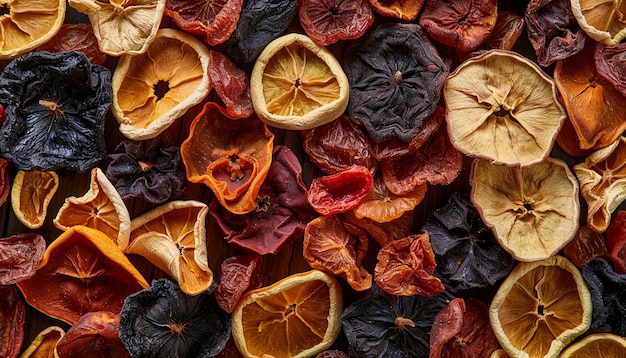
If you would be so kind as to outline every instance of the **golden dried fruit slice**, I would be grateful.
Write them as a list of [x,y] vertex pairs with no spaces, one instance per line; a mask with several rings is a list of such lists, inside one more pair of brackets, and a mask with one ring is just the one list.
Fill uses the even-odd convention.
[[365,201],[353,210],[355,217],[359,219],[366,218],[373,220],[380,223],[386,223],[399,218],[406,212],[411,211],[424,199],[427,189],[427,183],[419,185],[409,192],[403,195],[395,195],[389,190],[380,176],[377,176],[374,181],[374,187]]
[[586,32],[588,36],[594,40],[611,46],[619,44],[626,36],[625,10],[623,0],[571,0],[571,10],[581,28]]
[[470,173],[471,198],[485,224],[491,228],[500,244],[518,261],[533,261],[546,259],[555,254],[574,237],[578,229],[579,211],[578,183],[565,162],[552,158],[547,159],[530,167],[511,167],[494,164],[477,158],[473,161]]
[[128,244],[130,235],[131,223],[129,212],[123,200],[113,185],[100,168],[94,168],[91,173],[90,190],[81,197],[70,197],[66,198],[64,203],[53,220],[54,225],[61,230],[67,230],[77,225],[83,225],[100,231],[106,234],[121,250],[125,250]]
[[113,99],[112,111],[120,125],[119,129],[128,139],[141,140],[155,137],[165,130],[178,118],[184,115],[188,109],[201,102],[211,90],[211,84],[208,72],[209,52],[204,44],[192,36],[175,29],[164,28],[158,31],[154,40],[143,54],[133,56],[129,55],[121,56],[112,77]]
[[13,182],[11,193],[11,202],[12,208],[17,218],[27,227],[31,229],[36,229],[42,226],[47,215],[47,208],[59,185],[59,179],[57,174],[53,171],[38,171],[40,170],[26,171],[18,170]]
[[349,85],[348,80],[341,66],[330,51],[316,44],[305,35],[293,33],[281,37],[268,44],[256,61],[250,79],[250,87],[252,102],[258,117],[268,125],[279,128],[295,130],[310,129],[327,123],[339,117],[346,109],[349,97]]
[[609,333],[595,333],[586,337],[566,348],[558,358],[596,358],[601,357],[622,358],[626,358],[626,339],[617,335]]
[[535,63],[515,53],[502,50],[492,50],[463,62],[448,78],[443,91],[447,112],[446,118],[450,139],[457,149],[469,156],[486,159],[499,164],[528,166],[539,162],[546,158],[551,150],[563,121],[566,117],[566,112],[559,102],[555,83]]
[[207,239],[205,225],[208,208],[206,204],[197,201],[189,200],[184,201],[180,200],[166,203],[132,220],[129,246],[127,248],[126,253],[140,255],[168,274],[178,282],[182,291],[189,295],[197,295],[207,290],[213,282],[213,273],[208,264],[207,247],[206,243]]
[[587,330],[591,324],[592,308],[591,295],[580,272],[574,264],[560,256],[554,256],[546,260],[529,263],[523,262],[516,266],[499,288],[492,301],[489,312],[491,325],[500,344],[511,357],[556,357],[572,341]]
[[166,0],[139,0],[135,1],[123,0],[98,1],[93,0],[69,0],[69,5],[78,11],[88,15],[101,51],[112,56],[129,55],[135,55],[145,52],[147,47],[154,39],[161,22],[165,8]]
[[11,59],[29,51],[46,42],[56,35],[63,23],[65,18],[66,6],[66,0],[4,0],[0,2],[0,8],[3,14],[0,18],[0,59]]
[[58,341],[65,335],[65,331],[61,327],[55,326],[50,326],[39,333],[31,343],[18,358],[53,358],[55,347]]
[[232,315],[232,334],[240,353],[247,358],[276,357],[293,358],[312,357],[331,346],[341,330],[340,314],[344,310],[340,284],[331,276],[316,269],[308,272],[293,274],[271,285],[250,291],[241,298]]

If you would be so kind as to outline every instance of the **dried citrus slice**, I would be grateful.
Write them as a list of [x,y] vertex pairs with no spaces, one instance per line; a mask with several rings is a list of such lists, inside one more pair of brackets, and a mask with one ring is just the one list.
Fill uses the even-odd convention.
[[626,339],[617,335],[609,333],[596,333],[586,337],[566,348],[558,358],[592,358],[601,357],[622,358],[626,358]]
[[18,170],[14,180],[11,192],[11,202],[13,210],[17,218],[27,227],[33,229],[40,228],[43,224],[47,214],[47,208],[59,185],[59,179],[57,174],[53,171],[40,171],[36,170],[30,171],[26,171]]
[[349,97],[349,87],[348,80],[341,66],[330,51],[316,44],[308,36],[293,33],[281,37],[268,44],[256,61],[250,78],[252,103],[259,118],[269,125],[279,128],[297,130],[310,129],[329,122],[339,117],[346,109]]
[[3,15],[0,18],[0,59],[11,59],[36,48],[38,46],[48,41],[58,32],[64,21],[66,9],[66,0],[26,0],[22,1],[8,0],[3,0],[0,4],[0,9]]
[[120,57],[112,79],[113,101],[112,111],[120,125],[120,132],[130,139],[141,140],[155,137],[168,128],[175,120],[183,115],[188,109],[202,101],[211,89],[211,84],[208,72],[209,52],[205,45],[195,38],[178,30],[165,28],[158,31],[155,38],[146,51],[138,56],[125,55]]
[[611,46],[619,44],[626,36],[626,24],[624,21],[624,5],[622,0],[571,0],[571,9],[574,16],[581,28],[594,40]]
[[588,329],[591,323],[592,311],[591,295],[580,272],[575,265],[562,256],[553,256],[546,260],[529,263],[523,262],[514,268],[495,294],[490,307],[490,319],[492,327],[501,346],[513,357],[557,357],[564,347]]
[[331,346],[341,330],[340,316],[343,309],[342,292],[339,284],[332,276],[317,270],[294,274],[271,285],[250,291],[243,296],[232,314],[232,329],[235,342],[242,355],[247,358],[258,357],[312,357]]

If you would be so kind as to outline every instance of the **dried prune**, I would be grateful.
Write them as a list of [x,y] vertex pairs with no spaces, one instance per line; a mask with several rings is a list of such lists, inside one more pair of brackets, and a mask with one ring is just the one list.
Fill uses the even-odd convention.
[[358,38],[371,26],[374,21],[374,13],[368,0],[298,0],[298,12],[300,23],[309,37],[315,42],[323,46],[329,45],[341,40],[349,40]]
[[119,193],[123,200],[141,198],[153,204],[161,204],[172,198],[182,194],[185,183],[185,172],[179,149],[173,143],[170,138],[162,135],[154,138],[142,141],[122,140],[113,152],[107,155],[104,161],[104,172]]
[[479,287],[484,287],[493,285],[499,280],[507,276],[513,266],[514,260],[496,241],[490,228],[484,224],[478,212],[466,195],[459,193],[452,193],[446,205],[433,211],[422,228],[429,233],[432,247],[435,254],[439,274],[444,277],[444,282],[448,288],[454,292]]
[[213,88],[222,101],[225,105],[225,114],[232,118],[246,118],[252,116],[254,112],[253,104],[251,99],[248,75],[242,70],[225,55],[217,51],[209,50],[210,59],[209,60],[208,72]]
[[585,45],[586,34],[580,27],[570,8],[570,0],[531,0],[526,8],[525,19],[527,24],[528,36],[537,56],[537,62],[542,66],[548,66],[558,60],[566,58],[582,50]]
[[311,183],[307,197],[310,204],[316,211],[323,215],[329,215],[341,213],[354,209],[366,200],[373,188],[374,179],[368,168],[361,166],[355,165],[337,173],[316,178]]
[[25,171],[36,169],[44,171],[65,168],[83,172],[106,156],[104,136],[105,115],[112,103],[111,73],[107,68],[97,65],[92,65],[84,54],[74,51],[54,53],[41,51],[28,53],[15,59],[8,64],[0,75],[0,102],[4,108],[7,117],[0,128],[0,151],[2,156],[11,161],[20,169]]
[[450,61],[447,54],[433,45],[421,27],[416,24],[384,23],[374,28],[360,41],[349,47],[344,58],[344,66],[350,85],[350,99],[348,110],[350,117],[357,123],[365,126],[371,138],[376,142],[397,137],[408,143],[422,130],[425,121],[434,113],[441,94],[441,90],[450,68]]
[[41,235],[33,233],[23,233],[0,239],[0,285],[9,285],[30,277],[34,275],[37,267],[43,258],[46,248],[46,241]]
[[263,259],[261,255],[247,255],[243,256],[232,256],[224,260],[221,265],[220,281],[214,291],[215,298],[219,306],[228,313],[232,313],[235,307],[242,295],[246,290],[258,288],[262,285],[261,271]]
[[226,54],[235,62],[246,63],[253,61],[271,41],[277,38],[285,32],[297,13],[297,0],[246,0],[241,11],[240,17],[235,30],[227,41],[223,44],[223,48]]
[[212,357],[218,354],[225,346],[231,334],[230,318],[217,304],[210,290],[194,296],[185,295],[175,283],[164,278],[153,281],[150,287],[135,293],[127,297],[120,313],[119,337],[133,358]]
[[349,356],[354,358],[369,357],[410,357],[425,358],[429,357],[429,340],[431,328],[436,314],[448,304],[454,297],[446,291],[434,296],[399,296],[389,295],[374,285],[369,294],[364,298],[354,302],[344,309],[341,318],[344,333],[347,339]]
[[616,334],[622,336],[626,335],[626,275],[616,273],[608,262],[602,259],[593,259],[587,263],[582,270],[582,274],[591,294],[592,304],[593,304],[591,324],[589,330],[592,332],[606,332]]
[[26,306],[19,292],[14,285],[0,285],[0,343],[0,357],[13,358],[18,357],[24,338],[24,328],[26,317]]
[[77,323],[70,328],[57,343],[55,349],[55,356],[61,357],[82,358],[97,357],[120,358],[126,358],[130,356],[119,337],[119,316],[115,313],[104,311],[88,312],[82,316]]

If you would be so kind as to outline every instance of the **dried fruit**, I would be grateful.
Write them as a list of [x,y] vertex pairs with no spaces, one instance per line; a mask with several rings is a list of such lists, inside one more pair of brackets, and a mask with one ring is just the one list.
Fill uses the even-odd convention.
[[617,90],[624,95],[626,95],[626,81],[623,74],[626,69],[624,58],[626,55],[626,43],[613,46],[609,46],[598,43],[595,47],[594,52],[594,60],[596,69],[599,75],[611,83],[615,88]]
[[306,33],[313,41],[322,46],[327,46],[342,40],[351,40],[359,38],[374,23],[374,13],[368,0],[298,0],[298,9],[299,21]]
[[618,45],[626,36],[626,27],[623,21],[623,11],[621,1],[585,0],[571,0],[571,10],[580,26],[587,34],[591,38],[596,41],[601,42],[607,45]]
[[592,334],[585,337],[579,341],[569,346],[561,353],[560,358],[576,358],[607,357],[622,358],[626,357],[626,339],[617,335],[602,333],[598,334]]
[[585,282],[590,292],[590,297],[593,307],[591,318],[590,332],[603,332],[616,334],[622,336],[626,336],[626,303],[624,300],[626,296],[626,275],[616,273],[608,262],[601,259],[592,259],[582,270],[582,274]]
[[120,125],[119,129],[128,139],[141,140],[155,137],[164,131],[177,119],[185,114],[188,109],[201,102],[211,90],[211,81],[208,73],[209,51],[204,44],[192,36],[175,29],[165,28],[158,31],[155,38],[144,53],[137,55],[127,55],[121,56],[115,69],[112,81],[113,93],[113,102],[112,111]]
[[556,357],[564,347],[588,329],[592,320],[592,299],[583,277],[574,264],[560,256],[553,256],[545,260],[530,263],[524,262],[517,265],[501,285],[492,300],[489,311],[491,325],[500,344],[511,357]]
[[208,72],[214,90],[225,105],[225,114],[232,118],[247,118],[255,114],[250,95],[249,79],[247,73],[242,70],[225,55],[217,51],[209,50],[209,63]]
[[132,357],[146,357],[160,358],[183,357],[213,357],[223,350],[231,334],[231,327],[228,316],[217,304],[209,290],[194,296],[187,295],[181,291],[175,283],[165,278],[153,281],[150,287],[130,295],[124,302],[120,315],[119,337]]
[[[626,274],[626,211],[622,210],[618,210],[609,225],[605,233],[606,240],[606,244],[610,252],[610,260],[612,263],[615,271],[620,274]],[[603,239],[602,235],[593,231],[593,233]],[[607,247],[603,248],[606,250]]]
[[42,227],[47,214],[47,208],[59,185],[59,178],[55,171],[37,171],[39,170],[26,171],[18,170],[17,174],[15,175],[11,192],[11,204],[16,217],[27,227],[31,229],[36,229]]
[[68,330],[57,343],[55,349],[55,356],[62,357],[95,357],[126,358],[130,356],[119,337],[119,316],[115,313],[104,311],[86,313],[72,326]]
[[578,229],[579,211],[578,185],[575,177],[570,171],[566,163],[553,157],[529,167],[510,167],[492,164],[487,161],[478,159],[474,160],[470,171],[471,201],[476,207],[484,223],[491,228],[498,242],[518,261],[533,261],[546,259],[555,254],[574,237]]
[[275,40],[267,45],[256,61],[250,78],[252,102],[258,117],[268,125],[279,128],[295,130],[305,130],[327,123],[339,117],[345,111],[349,97],[349,89],[348,80],[341,66],[330,51],[316,44],[307,36],[295,33],[291,33]]
[[370,4],[377,13],[384,16],[402,20],[405,21],[410,22],[414,21],[422,8],[425,0],[407,1],[393,0],[389,1],[385,0],[369,0]]
[[476,51],[480,52],[487,51],[492,49],[511,50],[522,33],[526,23],[523,17],[513,12],[504,10],[498,12],[495,26],[489,37],[481,45]]
[[[578,231],[572,240],[561,249],[561,254],[573,262],[578,268],[582,269],[586,264],[586,263],[595,258],[599,258],[608,259],[609,255],[609,251],[607,249],[607,244],[603,235],[595,231],[587,225],[584,225],[579,227]],[[610,242],[609,235],[610,225],[607,234],[607,242]],[[626,273],[626,268],[623,272]],[[619,217],[619,212],[617,217]]]
[[420,204],[424,198],[428,187],[425,183],[417,186],[411,191],[402,195],[396,195],[391,192],[385,184],[381,176],[374,177],[373,187],[368,197],[360,205],[353,209],[354,216],[358,219],[367,218],[380,223],[384,223],[392,221],[401,217],[407,212],[412,212],[416,206]]
[[97,40],[90,25],[81,23],[74,24],[70,23],[65,23],[60,28],[57,34],[50,40],[37,47],[38,51],[60,52],[71,51],[79,51],[86,55],[91,64],[103,65],[107,58],[106,54],[100,51]]
[[469,156],[486,159],[499,164],[528,166],[544,160],[550,152],[565,116],[565,111],[558,101],[556,88],[552,80],[533,62],[515,53],[501,50],[492,50],[467,60],[461,64],[449,77],[445,85],[443,93],[447,110],[446,118],[450,139],[457,149]]
[[308,201],[316,211],[323,215],[329,215],[341,213],[354,209],[363,203],[368,197],[373,188],[373,184],[374,180],[372,175],[366,167],[355,165],[338,173],[315,178],[311,183],[307,196]]
[[46,241],[40,234],[32,233],[23,233],[14,235],[0,239],[0,285],[10,285],[31,277],[35,274],[37,268],[43,258],[46,247]]
[[262,280],[261,271],[263,259],[261,255],[247,255],[243,256],[232,256],[225,259],[221,264],[220,281],[214,291],[214,296],[219,306],[227,313],[232,313],[244,292],[251,289],[255,289],[262,286]]
[[54,357],[54,349],[58,341],[62,338],[65,333],[64,329],[58,326],[49,326],[38,333],[29,346],[24,350],[20,356],[20,358],[50,358]]
[[[8,162],[5,158],[0,158],[0,207],[2,207],[6,202],[9,196],[9,192],[11,191],[11,179],[10,174],[8,168]],[[0,120],[0,125],[2,122]]]
[[194,1],[172,0],[166,0],[165,14],[169,16],[173,19],[177,26],[187,32],[198,35],[204,35],[205,42],[212,46],[220,44],[227,40],[236,28],[243,4],[243,0],[200,0]]
[[0,299],[2,303],[0,306],[0,335],[2,342],[0,345],[0,356],[8,358],[17,358],[24,340],[26,313],[26,307],[21,295],[14,285],[0,286],[0,287]]
[[345,221],[364,230],[378,242],[379,246],[384,246],[391,241],[403,238],[410,235],[414,221],[414,211],[406,211],[402,216],[397,219],[384,223],[380,223],[368,218],[364,218],[360,219],[355,216],[353,211],[348,211],[343,214]]
[[36,169],[43,171],[48,171],[64,168],[83,172],[105,157],[104,129],[105,117],[112,102],[111,87],[111,72],[103,66],[90,64],[86,56],[78,52],[30,52],[15,59],[8,64],[0,75],[0,101],[5,111],[6,117],[0,128],[0,151],[3,157],[15,164],[18,169],[26,171]]
[[314,270],[291,275],[271,285],[247,292],[240,301],[232,315],[233,337],[240,352],[247,358],[260,357],[266,355],[296,358],[313,356],[330,347],[341,330],[340,315],[343,309],[342,293],[339,283],[329,275],[317,270]]

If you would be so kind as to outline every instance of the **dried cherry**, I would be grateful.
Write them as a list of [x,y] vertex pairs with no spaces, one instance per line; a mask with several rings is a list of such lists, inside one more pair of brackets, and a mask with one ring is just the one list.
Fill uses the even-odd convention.
[[311,183],[307,197],[310,204],[316,211],[323,215],[330,215],[345,212],[353,209],[365,201],[372,190],[374,179],[368,168],[357,165],[351,167],[337,173],[316,178]]
[[244,292],[250,289],[261,287],[262,283],[261,269],[263,260],[261,255],[246,255],[244,256],[232,256],[225,259],[221,264],[221,272],[220,281],[214,291],[214,296],[219,306],[228,313],[232,313],[239,300]]
[[323,46],[327,46],[341,40],[350,40],[358,38],[374,23],[374,13],[368,0],[298,0],[298,12],[300,23],[309,37],[315,42]]

